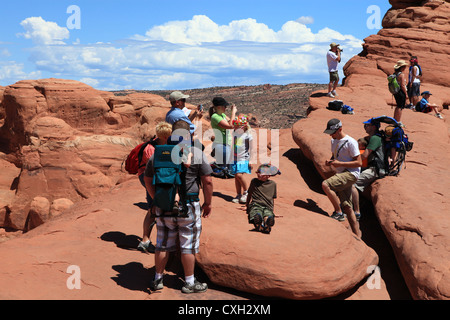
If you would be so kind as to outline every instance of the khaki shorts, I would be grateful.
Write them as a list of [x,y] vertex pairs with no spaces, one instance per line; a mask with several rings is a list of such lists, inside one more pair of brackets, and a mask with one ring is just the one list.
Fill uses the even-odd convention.
[[325,181],[327,183],[331,190],[335,191],[340,200],[340,202],[342,207],[347,206],[352,207],[352,186],[358,179],[351,173],[348,171],[344,171],[346,172],[336,174]]
[[338,71],[333,71],[335,72],[330,72],[330,82],[334,82],[339,81],[339,75]]

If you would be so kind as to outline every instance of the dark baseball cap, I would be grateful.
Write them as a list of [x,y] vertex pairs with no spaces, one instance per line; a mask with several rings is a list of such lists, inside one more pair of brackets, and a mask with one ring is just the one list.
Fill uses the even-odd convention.
[[330,135],[335,133],[338,129],[342,127],[342,122],[338,119],[332,119],[328,121],[326,130],[324,132],[325,134],[329,134]]
[[216,97],[214,98],[213,98],[212,102],[214,106],[225,106],[225,107],[229,105],[229,103],[222,97]]

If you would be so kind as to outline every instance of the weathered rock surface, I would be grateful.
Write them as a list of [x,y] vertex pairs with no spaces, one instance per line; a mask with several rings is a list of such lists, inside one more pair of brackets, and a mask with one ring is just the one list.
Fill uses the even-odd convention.
[[8,178],[2,186],[2,190],[10,187],[13,180],[15,196],[11,197],[11,192],[6,192],[10,196],[2,200],[0,226],[20,230],[30,228],[25,226],[32,199],[38,196],[44,197],[50,201],[60,198],[66,198],[73,202],[99,195],[109,190],[121,179],[127,178],[120,165],[132,147],[154,135],[154,128],[157,122],[163,120],[170,104],[159,96],[148,94],[135,94],[125,97],[116,97],[111,93],[96,90],[89,86],[76,81],[56,79],[43,79],[22,81],[1,89],[3,93],[0,114],[4,115],[1,131],[1,146],[6,158],[21,168],[20,172],[12,171],[16,176]]
[[444,1],[419,1],[390,1],[395,6],[386,15],[383,22],[384,29],[365,40],[363,52],[349,61],[344,68],[346,76],[345,86],[338,90],[339,98],[355,109],[355,115],[345,115],[325,109],[329,100],[324,93],[317,92],[310,98],[311,110],[308,119],[297,122],[293,128],[293,137],[306,156],[312,160],[320,173],[324,178],[332,174],[324,165],[324,160],[330,157],[329,137],[322,133],[329,119],[336,117],[343,121],[345,132],[356,139],[365,136],[362,122],[372,117],[383,115],[393,116],[393,100],[387,89],[386,76],[393,71],[395,61],[417,55],[424,71],[421,89],[433,92],[432,102],[448,109],[443,111],[445,121],[438,119],[431,114],[416,113],[408,109],[403,111],[402,121],[406,126],[406,132],[414,143],[414,149],[407,154],[406,167],[398,177],[389,177],[376,181],[368,192],[373,201],[379,221],[392,246],[401,270],[413,298],[418,299],[450,299],[450,235],[449,172],[447,168],[450,164],[448,110],[450,99],[450,75],[445,71],[449,62],[450,40],[448,33],[450,14],[450,2]]
[[[202,250],[198,256],[199,264],[213,283],[264,296],[274,296],[292,299],[318,299],[335,296],[354,287],[367,276],[367,268],[378,265],[378,255],[360,239],[354,236],[350,230],[326,216],[293,205],[297,199],[317,198],[305,184],[299,181],[301,177],[295,163],[286,157],[294,146],[288,143],[290,132],[286,131],[280,135],[280,141],[285,141],[280,148],[282,175],[274,178],[277,183],[279,198],[275,199],[276,207],[276,223],[270,235],[252,232],[253,225],[248,224],[245,206],[235,205],[237,209],[229,208],[229,202],[215,206],[214,215],[204,221],[204,230],[201,240]],[[317,207],[328,208],[329,204],[325,202]],[[227,194],[234,195],[232,187]]]
[[[22,237],[2,243],[0,251],[9,258],[1,263],[0,287],[10,290],[0,293],[5,298],[92,298],[117,298],[121,289],[115,292],[111,276],[111,255],[104,242],[112,233],[126,230],[127,234],[140,234],[145,210],[130,210],[144,195],[144,191],[135,179],[121,171],[120,164],[133,146],[139,142],[145,124],[150,129],[163,119],[170,106],[159,97],[137,94],[124,97],[111,96],[77,82],[48,79],[20,82],[5,89],[4,102],[6,113],[5,124],[2,128],[10,148],[18,153],[9,152],[4,158],[10,158],[21,167],[20,173],[15,169],[4,184],[8,186],[14,180],[15,197],[7,200],[2,212],[3,227],[28,231]],[[212,283],[229,287],[252,294],[293,299],[315,299],[333,297],[358,287],[370,274],[369,268],[378,264],[378,255],[360,239],[356,238],[346,226],[327,217],[293,205],[298,198],[317,199],[320,207],[330,206],[324,196],[313,191],[303,182],[299,188],[293,187],[292,181],[302,182],[298,164],[290,153],[294,147],[290,130],[285,130],[280,137],[280,167],[284,173],[279,180],[278,221],[270,236],[253,232],[240,206],[231,207],[227,195],[234,194],[234,180],[216,180],[216,195],[218,200],[212,217],[205,221],[200,264]],[[65,281],[67,267],[77,265],[82,269],[85,288],[82,293],[68,290]],[[148,268],[140,265],[144,281],[138,285],[147,295]],[[48,285],[46,290],[38,290],[43,284],[40,279],[29,280],[33,273],[38,271]],[[133,224],[127,224],[129,211],[134,212]],[[87,106],[84,98],[90,96],[94,102],[93,106]],[[130,190],[133,181],[140,191]],[[17,251],[17,245],[31,248]],[[12,284],[19,271],[21,279]],[[34,290],[25,289],[25,284],[31,284]],[[79,121],[71,118],[81,113]],[[18,260],[22,266],[18,270],[16,264]],[[29,271],[37,265],[39,270]],[[29,245],[38,242],[39,247]]]
[[[292,139],[290,129],[282,132],[283,140],[281,166],[284,173],[276,178],[280,195],[276,202],[277,221],[270,235],[252,231],[242,206],[229,203],[234,193],[234,180],[214,179],[215,192],[212,216],[204,221],[199,261],[208,278],[198,272],[200,280],[209,282],[210,289],[206,293],[188,297],[180,292],[183,273],[176,258],[168,266],[163,291],[151,293],[147,286],[154,273],[154,256],[136,251],[146,211],[143,207],[146,195],[136,176],[115,186],[110,192],[75,203],[62,214],[20,236],[0,244],[0,255],[9,259],[0,259],[0,299],[167,299],[171,300],[186,299],[240,299],[259,298],[250,294],[297,299],[325,298],[343,294],[339,299],[390,299],[384,280],[379,278],[380,288],[370,289],[364,281],[371,273],[370,265],[377,265],[378,257],[374,251],[352,235],[347,223],[340,223],[323,215],[329,204],[325,196],[312,189],[302,178],[302,174],[312,173],[306,164],[297,161],[298,149]],[[68,288],[73,284],[71,266],[79,267],[81,275],[81,290]],[[218,285],[234,288],[239,291],[227,291]],[[155,243],[156,232],[152,232],[151,240]]]

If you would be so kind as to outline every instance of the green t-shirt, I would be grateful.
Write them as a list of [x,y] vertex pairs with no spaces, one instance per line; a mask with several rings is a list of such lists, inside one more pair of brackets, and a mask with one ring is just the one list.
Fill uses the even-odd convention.
[[379,147],[382,145],[382,141],[380,136],[374,135],[370,137],[369,143],[367,147],[367,149],[374,151]]
[[211,117],[211,125],[212,129],[220,131],[221,135],[221,137],[217,137],[216,135],[215,139],[214,144],[222,144],[231,145],[231,136],[227,136],[227,130],[220,127],[219,128],[219,124],[222,120],[226,120],[226,116],[225,113],[221,114],[214,113]]
[[376,155],[375,150],[382,146],[382,139],[381,137],[377,135],[374,135],[370,137],[369,144],[367,145],[367,149],[372,150],[371,154],[369,156],[368,161],[370,167],[372,165],[370,165]]

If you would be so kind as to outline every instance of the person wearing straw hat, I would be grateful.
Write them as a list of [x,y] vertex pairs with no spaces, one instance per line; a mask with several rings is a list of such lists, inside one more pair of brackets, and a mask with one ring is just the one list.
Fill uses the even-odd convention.
[[396,103],[396,107],[394,111],[394,115],[393,117],[397,122],[401,121],[402,112],[405,107],[406,103],[406,99],[408,95],[407,87],[408,79],[408,75],[404,72],[408,64],[405,60],[398,60],[396,65],[394,67],[394,74],[396,75],[397,81],[400,86],[400,89],[394,96]]

